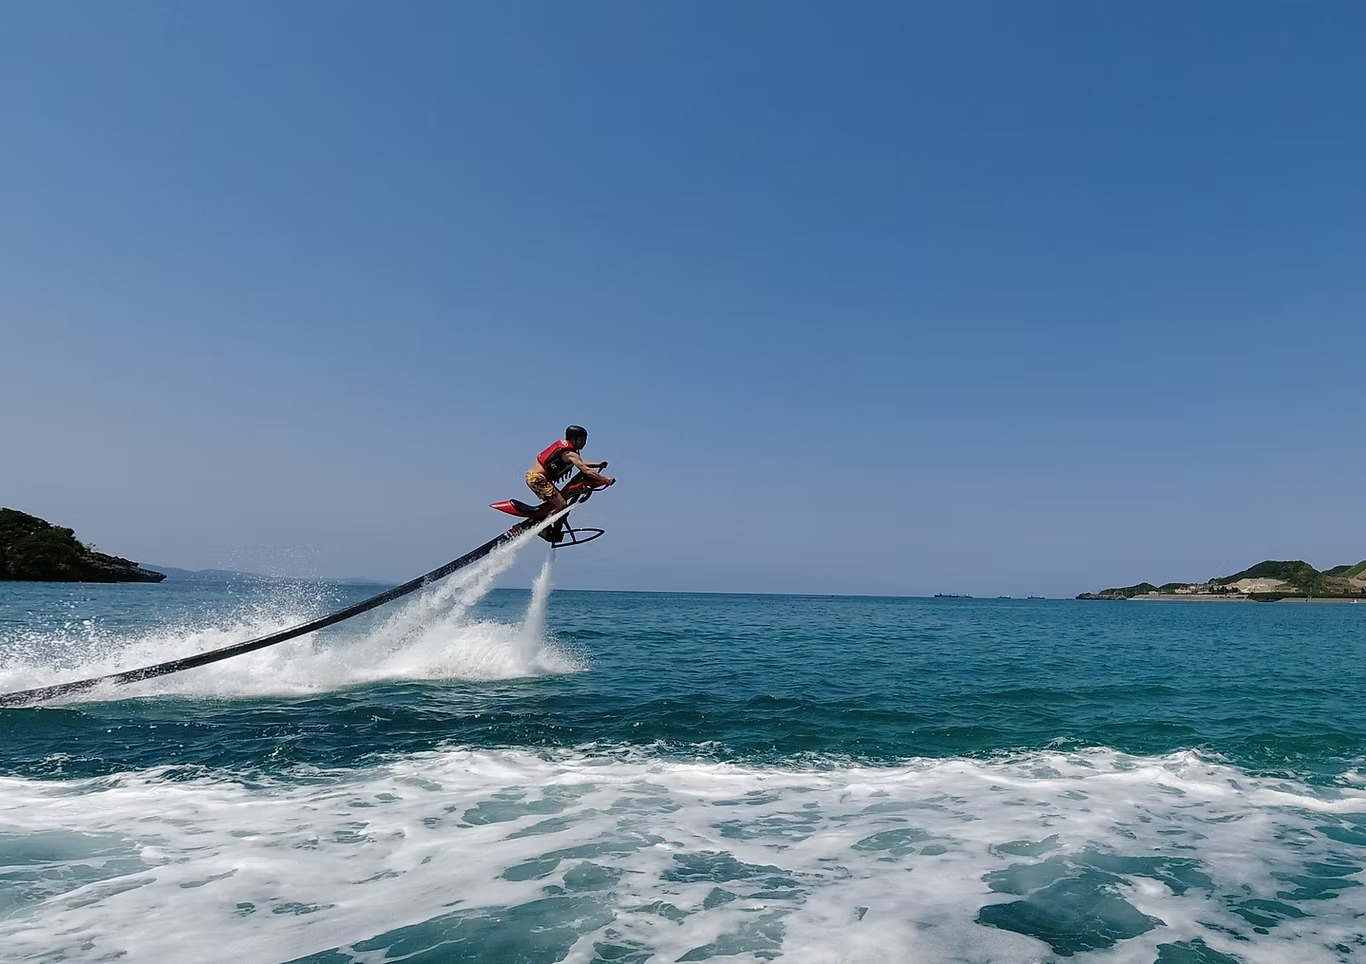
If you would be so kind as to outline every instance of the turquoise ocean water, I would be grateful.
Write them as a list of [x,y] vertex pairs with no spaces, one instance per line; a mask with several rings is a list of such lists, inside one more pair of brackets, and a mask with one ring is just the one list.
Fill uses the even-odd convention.
[[[0,710],[0,960],[31,961],[941,961],[1273,962],[1366,961],[1366,607],[551,592],[549,567],[532,592],[494,588],[516,552],[544,552],[523,544],[418,595],[316,636],[191,672],[44,708]],[[371,594],[365,587],[168,583],[157,586],[0,584],[0,691],[174,658],[284,626]]]

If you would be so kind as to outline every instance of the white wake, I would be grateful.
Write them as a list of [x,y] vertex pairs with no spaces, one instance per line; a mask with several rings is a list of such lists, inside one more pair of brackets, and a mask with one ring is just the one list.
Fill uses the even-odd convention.
[[[579,671],[581,665],[544,635],[551,566],[548,559],[537,581],[526,617],[516,625],[475,617],[473,611],[528,545],[542,543],[529,531],[461,571],[373,616],[362,616],[337,628],[195,669],[125,686],[105,686],[67,699],[74,702],[163,694],[224,698],[317,693],[379,680],[496,680]],[[220,648],[246,639],[279,631],[317,616],[302,599],[287,597],[272,605],[256,601],[226,624],[214,626],[166,626],[131,637],[100,637],[96,630],[82,626],[80,639],[54,638],[24,641],[23,652],[0,662],[0,693],[121,671]],[[88,654],[73,667],[70,655],[74,649]]]

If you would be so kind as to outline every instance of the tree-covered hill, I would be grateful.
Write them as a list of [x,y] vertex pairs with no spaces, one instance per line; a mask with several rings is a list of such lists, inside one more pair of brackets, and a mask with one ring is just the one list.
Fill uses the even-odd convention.
[[[1178,594],[1203,597],[1262,598],[1309,597],[1313,598],[1366,597],[1366,561],[1353,565],[1341,565],[1321,572],[1303,560],[1282,561],[1267,560],[1232,575],[1213,579],[1203,583],[1166,583],[1159,587],[1147,582],[1131,586],[1106,589],[1098,593],[1083,593],[1077,598],[1090,599],[1127,599],[1150,594]],[[1235,585],[1244,580],[1259,580],[1260,584]]]
[[77,540],[72,529],[52,525],[44,520],[14,509],[0,508],[0,580],[83,582],[159,582],[166,578],[163,574],[142,568],[132,561],[93,550]]

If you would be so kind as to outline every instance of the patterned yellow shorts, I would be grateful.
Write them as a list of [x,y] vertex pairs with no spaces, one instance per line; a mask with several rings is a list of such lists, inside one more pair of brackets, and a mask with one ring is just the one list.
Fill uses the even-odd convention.
[[527,485],[535,495],[543,501],[550,501],[558,491],[543,472],[533,469],[527,472],[525,479]]

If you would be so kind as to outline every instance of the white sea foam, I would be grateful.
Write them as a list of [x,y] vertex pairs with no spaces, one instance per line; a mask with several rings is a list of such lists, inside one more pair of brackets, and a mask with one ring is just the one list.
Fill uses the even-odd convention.
[[898,766],[793,770],[665,760],[640,752],[532,752],[451,749],[363,770],[300,774],[299,781],[245,785],[224,781],[175,782],[157,771],[75,783],[0,779],[0,944],[19,961],[59,955],[65,960],[284,960],[340,946],[355,961],[398,958],[396,929],[428,922],[403,935],[405,954],[442,944],[465,960],[493,933],[505,949],[532,939],[569,962],[589,962],[600,944],[636,949],[636,959],[843,961],[1040,961],[1057,953],[1035,934],[1051,925],[1090,937],[1077,959],[1151,963],[1162,945],[1194,940],[1245,962],[1332,962],[1365,945],[1366,888],[1355,885],[1365,860],[1366,793],[1350,786],[1330,792],[1258,777],[1190,752],[1143,759],[1110,751],[1029,753],[1003,760],[917,760]]
[[[195,669],[122,687],[103,687],[68,699],[76,701],[143,695],[172,694],[222,698],[309,694],[377,680],[426,679],[492,680],[577,671],[581,666],[552,641],[543,639],[546,598],[549,591],[549,566],[538,581],[527,620],[519,626],[472,618],[471,612],[529,544],[541,545],[533,532],[520,536],[482,560],[396,604],[378,619],[364,617],[314,638],[306,637]],[[285,594],[250,600],[225,626],[166,626],[130,639],[106,634],[88,622],[65,627],[62,638],[47,633],[38,641],[9,641],[12,654],[0,664],[0,693],[87,676],[97,676],[204,652],[296,625],[318,616],[317,600]],[[76,669],[60,656],[67,651],[84,654]]]

